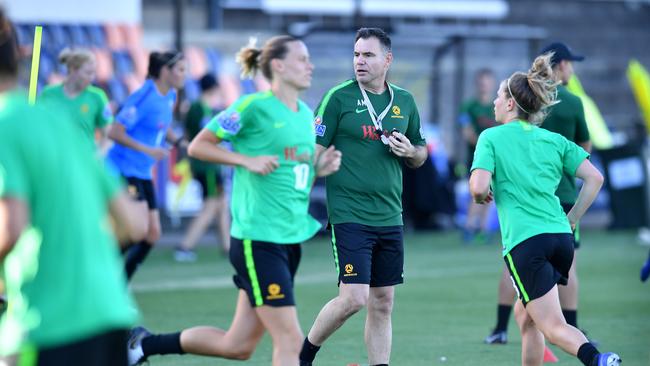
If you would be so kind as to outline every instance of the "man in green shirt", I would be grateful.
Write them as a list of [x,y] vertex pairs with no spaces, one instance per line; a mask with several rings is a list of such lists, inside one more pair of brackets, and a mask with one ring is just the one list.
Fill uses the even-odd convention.
[[127,290],[117,244],[110,227],[109,212],[125,239],[144,236],[145,226],[128,204],[126,193],[119,194],[118,182],[112,179],[84,145],[78,143],[81,134],[69,121],[56,118],[51,112],[29,105],[24,94],[15,90],[18,55],[11,26],[0,11],[0,38],[6,41],[0,45],[0,259],[3,264],[9,308],[0,320],[0,357],[15,355],[20,365],[126,365],[126,353],[120,345],[126,338],[126,330],[137,318],[137,312]]
[[68,73],[64,82],[60,84],[47,86],[40,95],[39,102],[47,103],[51,111],[58,113],[63,113],[81,129],[86,140],[94,147],[95,133],[99,132],[101,137],[99,145],[100,150],[104,147],[106,139],[105,127],[113,121],[113,114],[106,96],[103,90],[90,84],[95,78],[96,63],[94,56],[90,51],[83,49],[70,49],[66,48],[59,54],[59,62],[66,65]]
[[349,80],[333,88],[325,95],[318,108],[315,118],[317,150],[322,151],[333,144],[343,155],[340,171],[327,178],[326,183],[329,221],[332,227],[332,240],[335,263],[338,270],[339,294],[322,309],[304,342],[300,357],[301,365],[311,365],[320,346],[352,315],[368,304],[368,315],[365,328],[365,337],[370,365],[388,365],[391,348],[391,317],[395,285],[403,282],[403,248],[401,195],[402,191],[402,162],[412,169],[424,164],[427,154],[415,100],[409,92],[386,82],[386,75],[392,61],[391,42],[387,34],[379,28],[361,28],[355,37],[354,56],[355,79]]

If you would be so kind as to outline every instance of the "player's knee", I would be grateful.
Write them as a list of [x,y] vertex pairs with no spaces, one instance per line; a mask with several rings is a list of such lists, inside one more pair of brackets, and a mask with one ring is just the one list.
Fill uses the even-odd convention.
[[376,314],[380,315],[387,316],[391,314],[393,309],[393,296],[383,296],[375,299],[369,303],[369,310]]
[[347,313],[356,313],[367,305],[368,301],[368,293],[358,292],[354,292],[348,295],[343,299],[346,306]]
[[252,346],[246,342],[238,344],[234,344],[230,347],[229,347],[227,352],[223,357],[230,359],[244,361],[250,359],[256,347],[253,344]]

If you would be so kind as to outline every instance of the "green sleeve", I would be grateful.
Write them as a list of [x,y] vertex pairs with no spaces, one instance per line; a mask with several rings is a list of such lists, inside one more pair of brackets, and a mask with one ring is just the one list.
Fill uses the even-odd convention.
[[495,171],[495,156],[493,144],[490,138],[490,134],[484,132],[479,136],[476,148],[474,153],[474,157],[472,166],[470,171],[477,169],[482,169],[491,172],[493,175]]
[[233,141],[254,122],[253,113],[254,115],[254,100],[258,97],[254,95],[251,95],[242,97],[228,108],[212,118],[205,128],[214,133],[220,140]]
[[416,104],[413,98],[411,98],[411,104],[408,126],[405,135],[410,141],[412,145],[427,145],[424,137],[423,130],[421,124],[419,112]]
[[99,106],[97,114],[95,121],[95,128],[102,128],[108,124],[112,123],[114,117],[107,97],[103,90],[97,89],[95,92],[97,96]]
[[340,103],[336,95],[330,92],[331,93],[326,94],[319,104],[315,114],[314,123],[316,138],[316,143],[327,148],[331,144],[337,130],[340,116]]
[[[28,197],[29,184],[28,174],[25,163],[20,158],[19,153],[21,150],[14,145],[12,140],[7,139],[0,143],[0,197],[10,196],[25,199]],[[16,135],[11,138],[16,140]]]
[[583,143],[589,141],[590,137],[585,117],[584,108],[581,100],[578,97],[576,109],[577,110],[576,119],[577,124],[576,129],[575,142],[579,143]]
[[568,140],[562,136],[563,141],[564,145],[563,158],[563,171],[567,174],[571,176],[575,176],[577,169],[580,165],[585,159],[589,158],[589,155],[584,149],[573,142]]

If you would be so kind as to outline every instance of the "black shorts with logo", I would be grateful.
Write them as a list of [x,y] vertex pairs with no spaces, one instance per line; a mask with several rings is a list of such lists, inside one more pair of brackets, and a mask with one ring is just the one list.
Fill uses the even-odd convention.
[[284,306],[295,306],[295,300],[293,291],[294,279],[301,257],[301,244],[278,244],[260,241],[254,241],[246,239],[242,240],[231,237],[231,245],[229,253],[230,261],[237,273],[232,277],[235,285],[246,292],[253,307],[267,305],[275,307]]
[[403,238],[403,226],[370,226],[354,223],[344,223],[342,224],[331,225],[333,252],[338,275],[338,281],[348,284],[368,284],[372,287],[390,286],[403,283],[403,265],[404,261]]
[[132,177],[124,177],[128,184],[127,189],[128,194],[133,198],[139,201],[146,201],[148,206],[149,210],[153,210],[157,209],[157,204],[154,186],[152,180],[147,179],[143,179]]
[[[580,231],[579,224],[577,224],[574,233],[574,248],[579,250],[580,246]],[[572,203],[561,203],[561,205],[565,213],[568,214],[569,212],[572,208],[574,204]]]
[[513,248],[504,258],[514,286],[524,306],[530,301],[543,296],[557,284],[566,285],[574,255],[573,240],[573,235],[566,233],[555,233],[553,234],[540,234],[525,240]]

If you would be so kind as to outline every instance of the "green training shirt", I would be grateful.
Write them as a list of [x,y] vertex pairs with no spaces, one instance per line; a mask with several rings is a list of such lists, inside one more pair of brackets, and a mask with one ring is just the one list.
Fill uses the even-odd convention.
[[31,226],[27,227],[5,260],[4,267],[9,308],[0,321],[0,355],[12,354],[25,345],[32,344],[39,348],[53,347],[96,335],[109,330],[131,327],[137,319],[137,312],[127,290],[122,259],[108,220],[108,204],[118,191],[118,183],[109,177],[92,154],[88,154],[86,146],[78,142],[82,135],[71,124],[38,107],[29,106],[23,94],[5,94],[0,97],[0,198],[12,197],[24,202],[29,209]]
[[[333,145],[342,152],[342,163],[339,171],[326,179],[327,198],[329,219],[332,224],[349,223],[357,223],[372,226],[389,226],[402,225],[402,169],[399,158],[390,152],[387,145],[383,144],[378,136],[356,80],[349,80],[331,89],[322,99],[315,115],[316,142],[325,147]],[[413,145],[425,145],[425,141],[422,133],[419,114],[414,99],[409,92],[391,84],[394,94],[393,106],[383,120],[383,131],[389,132],[396,128],[409,139]],[[368,92],[368,96],[376,112],[381,113],[390,101],[390,94],[388,90],[379,95]]]
[[40,96],[39,102],[48,103],[45,108],[50,108],[50,111],[58,113],[62,112],[66,113],[68,118],[74,122],[83,131],[86,138],[94,144],[95,134],[95,130],[102,128],[113,121],[113,115],[107,97],[103,90],[97,87],[90,85],[78,95],[73,98],[68,97],[64,92],[62,83],[57,85],[47,86],[42,92]]
[[558,134],[553,133],[522,121],[514,121],[485,131],[480,135],[474,158],[472,169],[482,169],[493,173],[491,185],[501,225],[503,249],[504,256],[514,247],[523,241],[533,236],[544,233],[571,233],[571,227],[557,197],[554,193],[563,175],[575,176],[576,169],[590,155],[580,147]]
[[320,224],[308,214],[309,197],[315,174],[313,164],[315,148],[314,129],[312,123],[312,110],[304,103],[299,100],[297,113],[291,110],[269,91],[243,96],[227,109],[212,119],[206,128],[215,133],[218,138],[232,142],[234,152],[249,156],[273,155],[278,157],[279,167],[271,173],[265,176],[253,173],[241,166],[237,166],[234,173],[231,210],[232,214],[231,235],[236,238],[284,244],[300,243],[312,237],[320,229]]
[[[560,85],[557,89],[558,93],[557,98],[561,102],[551,107],[550,112],[541,127],[553,132],[559,133],[570,141],[577,143],[584,143],[589,141],[590,137],[584,114],[584,110],[580,98],[571,93],[565,86]],[[559,197],[561,203],[574,204],[577,197],[575,178],[570,175],[564,175],[555,194]]]
[[[474,98],[463,103],[460,109],[459,118],[459,123],[463,126],[471,126],[477,137],[486,129],[496,125],[494,114],[494,107],[492,103],[483,105],[478,99]],[[467,142],[467,150],[470,158],[472,157],[476,146]]]

